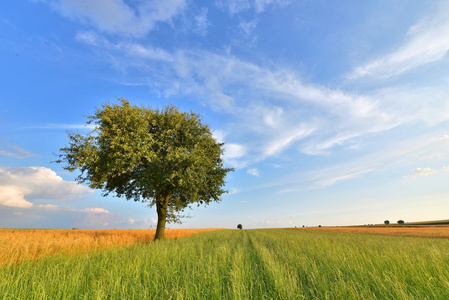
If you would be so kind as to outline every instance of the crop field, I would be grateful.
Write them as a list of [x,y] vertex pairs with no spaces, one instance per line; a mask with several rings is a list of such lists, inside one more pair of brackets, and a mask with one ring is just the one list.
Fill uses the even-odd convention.
[[[0,229],[0,265],[4,265],[10,263],[17,263],[25,259],[34,260],[45,257],[63,253],[69,255],[79,252],[102,249],[110,247],[116,247],[129,246],[135,244],[143,244],[153,241],[156,231],[151,229],[143,230],[75,230],[53,229],[49,230],[41,229]],[[190,236],[200,232],[219,230],[220,229],[166,229],[165,234],[166,238],[174,238]]]
[[405,236],[425,237],[440,238],[449,238],[449,225],[432,225],[428,226],[422,225],[390,225],[386,226],[380,225],[382,226],[354,226],[332,227],[316,227],[298,228],[301,230],[310,230],[327,231],[340,232],[360,234],[375,234],[382,235]]
[[134,245],[127,247],[107,247],[103,249],[44,257],[36,261],[24,260],[17,264],[8,264],[0,267],[0,299],[449,299],[449,239],[356,234],[313,230],[275,229],[260,230],[227,230],[199,233],[186,238],[168,240],[161,242]]

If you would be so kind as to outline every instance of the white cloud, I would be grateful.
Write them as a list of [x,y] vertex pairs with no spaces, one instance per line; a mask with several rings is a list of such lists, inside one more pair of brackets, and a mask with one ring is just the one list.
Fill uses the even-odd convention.
[[413,68],[437,61],[443,58],[449,49],[449,6],[447,2],[443,1],[441,6],[432,14],[410,28],[404,42],[396,49],[390,53],[361,67],[356,68],[349,77],[352,78],[357,78],[365,76],[371,76],[383,78],[387,78],[401,74]]
[[157,220],[154,218],[150,218],[150,220],[153,225],[156,224],[157,224]]
[[236,194],[240,192],[240,190],[236,188],[230,188],[228,193],[229,195]]
[[122,48],[123,48],[125,52],[126,52],[131,56],[137,55],[137,56],[153,60],[167,61],[169,62],[173,60],[172,56],[164,50],[158,48],[148,47],[150,46],[145,47],[141,45],[137,44],[129,43],[131,44],[122,44],[118,46]]
[[258,169],[256,168],[250,168],[252,169],[248,169],[247,172],[249,174],[253,176],[259,177],[260,175],[260,173]]
[[279,124],[282,120],[282,116],[284,112],[282,108],[280,107],[273,107],[275,108],[266,113],[263,119],[265,123],[266,124],[271,127],[273,128],[277,128]]
[[130,36],[142,36],[150,32],[158,22],[170,22],[185,9],[187,5],[185,0],[156,0],[139,2],[136,6],[132,7],[122,0],[92,0],[88,1],[68,0],[46,0],[53,8],[66,17],[91,25],[102,31],[110,33],[119,34]]
[[30,202],[24,199],[25,193],[29,192],[28,191],[17,187],[15,186],[4,185],[0,185],[0,205],[11,207],[23,208],[27,208],[32,206],[33,204]]
[[[128,41],[124,42],[120,42],[115,44],[109,42],[108,40],[94,32],[91,31],[87,32],[80,32],[76,34],[76,39],[81,42],[93,46],[108,49],[111,51],[117,51],[126,55],[126,56],[130,56],[134,59],[138,58],[143,59],[158,61],[172,62],[173,58],[171,54],[166,51],[162,49],[153,47],[149,45],[144,45]],[[63,124],[66,126],[72,126],[74,125],[69,125]],[[74,126],[80,126],[79,124]]]
[[219,143],[223,143],[225,141],[226,133],[222,130],[215,129],[213,132],[213,136],[215,140]]
[[37,205],[38,208],[41,208],[47,210],[52,210],[54,211],[59,209],[59,206],[57,205],[50,204],[46,204],[44,205]]
[[332,185],[340,181],[346,180],[359,177],[364,174],[366,174],[374,171],[376,169],[349,169],[351,170],[346,170],[336,176],[327,178],[318,182],[319,185],[323,186],[327,186]]
[[127,224],[132,225],[136,222],[135,221],[133,218],[129,217],[128,216],[127,223]]
[[280,153],[286,149],[295,142],[311,135],[316,129],[311,127],[305,124],[299,124],[292,129],[294,130],[290,130],[283,128],[284,132],[280,132],[277,137],[273,138],[266,146],[264,150],[264,154],[263,158],[272,156]]
[[86,193],[92,193],[92,190],[75,182],[65,181],[52,170],[44,167],[0,167],[0,188],[2,192],[0,194],[0,205],[16,207],[32,207],[32,199],[49,199],[62,201],[65,200],[73,200],[79,198]]
[[417,168],[412,171],[418,176],[428,176],[432,174],[437,173],[438,171],[429,167],[425,167],[427,168]]
[[109,214],[109,211],[107,209],[101,208],[84,208],[82,209],[76,210],[76,209],[73,211],[85,212],[85,213],[102,214]]
[[229,160],[233,159],[240,158],[245,155],[246,151],[245,147],[239,144],[227,143],[225,146],[224,159]]

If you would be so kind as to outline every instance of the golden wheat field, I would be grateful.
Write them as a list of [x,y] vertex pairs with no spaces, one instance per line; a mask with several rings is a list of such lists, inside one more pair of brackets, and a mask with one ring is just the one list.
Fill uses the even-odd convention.
[[314,230],[320,230],[349,233],[366,234],[391,235],[400,236],[408,236],[440,238],[449,238],[449,225],[414,225],[410,226],[404,225],[399,226],[354,226],[332,227],[313,227],[301,228],[299,229]]
[[[69,255],[80,252],[106,248],[109,247],[118,247],[129,246],[138,243],[146,243],[152,241],[155,235],[155,229],[127,230],[113,229],[115,230],[80,230],[76,229],[72,230],[62,229],[0,229],[0,265],[7,263],[17,263],[25,259],[36,260],[40,258],[63,253]],[[221,229],[165,229],[165,238],[174,238],[190,236],[200,232],[219,230]]]

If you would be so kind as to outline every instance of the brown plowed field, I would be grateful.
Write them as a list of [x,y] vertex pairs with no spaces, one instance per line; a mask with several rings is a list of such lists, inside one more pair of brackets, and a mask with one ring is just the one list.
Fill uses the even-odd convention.
[[[117,247],[130,246],[137,243],[146,243],[150,242],[154,239],[155,233],[155,229],[129,230],[88,230],[44,229],[0,229],[0,265],[11,262],[16,263],[26,259],[36,260],[40,258],[63,253],[69,255],[80,252],[106,248],[109,247]],[[219,230],[221,229],[165,229],[165,238],[175,238],[189,236],[201,232]]]
[[449,238],[449,225],[409,225],[411,226],[404,225],[398,226],[392,225],[387,226],[352,226],[330,227],[316,227],[298,228],[304,230],[310,230],[327,231],[340,232],[362,234],[372,234],[382,235],[403,236],[425,237],[440,238]]

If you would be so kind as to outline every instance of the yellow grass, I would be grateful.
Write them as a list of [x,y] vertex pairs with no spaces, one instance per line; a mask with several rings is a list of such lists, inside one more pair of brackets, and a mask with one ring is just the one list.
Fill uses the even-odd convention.
[[[147,243],[154,239],[155,233],[155,229],[129,230],[76,230],[54,229],[0,229],[0,265],[11,263],[17,263],[25,259],[35,260],[40,258],[63,253],[70,255],[75,253],[110,247],[118,247],[129,246],[138,243]],[[166,229],[165,234],[165,238],[173,238],[189,236],[201,232],[217,230],[220,229]]]
[[410,226],[404,225],[398,226],[392,225],[387,226],[354,226],[332,227],[314,227],[302,228],[300,229],[313,230],[320,230],[351,233],[372,234],[404,236],[429,237],[449,238],[449,225],[416,225]]

